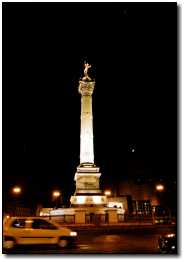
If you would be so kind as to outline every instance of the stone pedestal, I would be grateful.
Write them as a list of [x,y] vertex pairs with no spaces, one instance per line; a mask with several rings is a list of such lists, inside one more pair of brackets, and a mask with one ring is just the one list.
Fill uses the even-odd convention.
[[117,209],[109,209],[107,210],[109,219],[109,224],[114,224],[118,223]]
[[74,180],[76,181],[76,190],[74,196],[71,197],[70,201],[72,206],[89,206],[98,205],[103,207],[107,204],[107,200],[105,196],[101,194],[101,190],[99,188],[99,179],[101,175],[101,173],[99,173],[99,168],[94,165],[90,164],[85,164],[82,166],[77,167],[77,171],[75,174]]
[[99,173],[99,168],[96,167],[91,165],[87,166],[87,165],[82,166],[84,167],[77,167],[77,171],[75,174],[74,180],[76,181],[76,190],[75,194],[77,195],[78,194],[100,194],[101,192],[101,190],[99,190],[99,179],[101,175],[101,173]]
[[85,218],[86,210],[84,209],[79,209],[81,208],[75,210],[75,223],[78,224],[85,224]]

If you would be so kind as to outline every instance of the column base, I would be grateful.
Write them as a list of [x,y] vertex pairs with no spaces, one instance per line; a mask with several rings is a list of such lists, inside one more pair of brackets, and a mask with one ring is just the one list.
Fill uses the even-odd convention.
[[98,206],[96,205],[101,206],[105,206],[107,204],[107,200],[106,196],[100,195],[74,195],[76,196],[71,196],[70,201],[72,206]]

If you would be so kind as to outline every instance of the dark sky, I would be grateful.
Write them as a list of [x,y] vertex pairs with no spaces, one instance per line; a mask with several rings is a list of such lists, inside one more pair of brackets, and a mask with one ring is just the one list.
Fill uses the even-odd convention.
[[74,193],[75,187],[73,179],[79,161],[80,143],[80,96],[77,90],[79,78],[83,76],[83,61],[88,61],[92,66],[90,73],[96,82],[93,99],[94,139],[95,162],[101,169],[102,174],[101,181],[102,185],[126,179],[130,175],[142,175],[154,178],[166,177],[170,178],[177,176],[177,43],[177,7],[175,3],[47,3],[3,3],[3,181],[3,190],[8,200],[9,189],[15,184],[20,184],[24,189],[24,198],[32,203],[42,200],[44,204],[48,204],[52,189],[56,188],[61,189],[66,200]]

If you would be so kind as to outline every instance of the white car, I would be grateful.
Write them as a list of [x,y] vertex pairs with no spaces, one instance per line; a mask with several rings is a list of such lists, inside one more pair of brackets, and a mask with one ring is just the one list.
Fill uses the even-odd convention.
[[51,244],[58,244],[59,247],[64,248],[71,244],[74,244],[77,236],[77,232],[72,231],[68,228],[62,227],[58,224],[53,222],[47,221],[49,220],[44,218],[38,217],[10,217],[6,218],[3,224],[3,245],[4,249],[8,250],[13,249],[16,245],[20,245]]

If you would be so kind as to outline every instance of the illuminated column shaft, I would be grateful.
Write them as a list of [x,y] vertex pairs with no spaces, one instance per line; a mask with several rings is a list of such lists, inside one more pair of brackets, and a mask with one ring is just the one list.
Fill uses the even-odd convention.
[[92,95],[94,87],[95,82],[90,82],[80,81],[79,90],[80,95],[81,93],[81,124],[80,145],[80,164],[86,163],[90,163],[94,164],[94,160],[93,131],[93,126],[92,105]]
[[94,159],[93,140],[93,135],[92,110],[92,96],[83,96],[82,94],[81,101],[81,126],[80,145],[80,164],[83,163],[87,162],[90,163],[94,163]]

